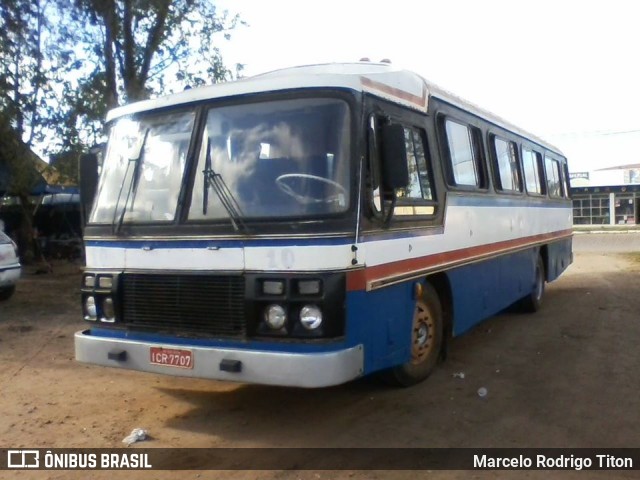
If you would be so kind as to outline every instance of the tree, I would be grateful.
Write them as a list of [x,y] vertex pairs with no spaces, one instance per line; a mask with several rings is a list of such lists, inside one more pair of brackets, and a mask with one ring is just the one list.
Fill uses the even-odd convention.
[[[76,0],[79,8],[78,20],[87,22],[90,28],[86,31],[100,31],[100,42],[85,42],[97,56],[95,68],[88,78],[89,83],[104,82],[106,89],[105,104],[109,109],[117,106],[122,100],[129,102],[144,99],[164,88],[168,80],[184,82],[197,85],[231,79],[234,73],[223,64],[219,48],[215,44],[216,36],[230,39],[230,33],[241,21],[237,15],[230,18],[227,12],[219,13],[211,0]],[[236,71],[242,66],[236,65]]]
[[38,124],[39,110],[39,103],[43,96],[43,91],[46,85],[43,63],[43,35],[44,23],[43,8],[40,0],[31,1],[19,0],[7,0],[0,5],[0,110],[5,117],[9,119],[17,134],[30,146],[39,132],[34,126]]
[[47,35],[48,29],[47,16],[53,4],[45,0],[4,0],[0,6],[0,162],[8,179],[7,190],[21,200],[21,226],[18,232],[18,243],[23,259],[27,261],[32,259],[41,260],[34,240],[32,227],[33,209],[29,199],[31,190],[37,182],[42,182],[42,177],[36,168],[39,159],[30,148],[34,142],[42,139],[46,126],[46,112],[52,109],[49,103],[53,96],[49,75],[56,71],[58,61],[45,61],[45,57],[51,44]]
[[243,65],[236,65],[234,71],[226,67],[216,41],[230,38],[230,31],[243,22],[239,18],[217,10],[211,0],[2,0],[0,6],[0,124],[15,148],[0,145],[2,161],[12,169],[13,192],[28,199],[28,182],[17,181],[33,169],[32,147],[39,144],[47,154],[57,154],[65,172],[71,177],[76,157],[104,139],[102,126],[107,110],[123,103],[143,99],[160,92],[166,93],[174,89],[231,79],[241,71]]
[[225,11],[219,13],[211,0],[54,0],[60,3],[70,1],[75,8],[59,8],[59,35],[62,45],[70,38],[76,47],[69,52],[68,62],[75,70],[75,75],[67,76],[60,82],[60,103],[66,106],[54,112],[51,124],[56,129],[58,142],[52,151],[57,157],[56,165],[67,178],[73,178],[72,171],[80,155],[96,144],[104,142],[103,123],[108,110],[124,103],[144,99],[156,94],[169,93],[176,89],[233,79],[240,75],[243,65],[237,64],[231,69],[224,64],[218,42],[229,40],[231,31],[239,25],[245,25],[238,15],[232,16]]
[[224,64],[219,47],[219,41],[229,40],[231,31],[244,23],[238,15],[232,16],[225,11],[219,12],[211,0],[72,0],[75,8],[60,13],[65,34],[74,38],[76,62],[81,56],[82,62],[77,71],[82,74],[76,78],[68,78],[63,81],[63,101],[69,108],[60,112],[57,122],[63,149],[67,151],[86,151],[87,147],[103,141],[102,126],[107,111],[121,104],[143,99],[155,94],[171,92],[176,89],[233,79],[239,75],[243,66],[237,63],[232,70]]

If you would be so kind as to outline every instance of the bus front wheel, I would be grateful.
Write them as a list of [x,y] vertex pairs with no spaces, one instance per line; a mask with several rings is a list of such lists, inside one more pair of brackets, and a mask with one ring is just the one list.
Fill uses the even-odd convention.
[[411,357],[409,361],[385,372],[383,378],[392,385],[407,387],[421,382],[431,374],[437,365],[443,341],[443,316],[441,304],[436,290],[430,284],[425,284],[421,286],[422,293],[417,297],[413,315],[411,335]]

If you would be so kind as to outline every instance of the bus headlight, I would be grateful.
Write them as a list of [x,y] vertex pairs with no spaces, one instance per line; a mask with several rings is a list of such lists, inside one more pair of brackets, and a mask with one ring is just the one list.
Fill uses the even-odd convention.
[[266,323],[271,329],[275,330],[279,330],[283,328],[286,322],[287,317],[285,309],[281,305],[273,304],[266,307],[264,315],[264,319]]
[[110,297],[108,297],[103,300],[102,305],[102,314],[101,321],[111,323],[115,322],[115,309],[113,299]]
[[85,306],[84,304],[85,314],[84,319],[86,320],[95,321],[97,317],[97,311],[96,306],[95,297],[89,295],[85,300]]
[[303,327],[308,330],[314,330],[320,327],[323,321],[322,314],[320,308],[314,305],[305,305],[300,312],[300,321]]

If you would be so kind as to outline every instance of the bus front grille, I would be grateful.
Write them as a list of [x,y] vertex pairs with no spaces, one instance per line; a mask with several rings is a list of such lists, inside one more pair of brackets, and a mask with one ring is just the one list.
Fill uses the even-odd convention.
[[123,274],[122,279],[122,322],[131,329],[159,332],[169,332],[178,336],[215,337],[244,337],[246,332],[244,295],[245,287],[244,278],[240,276],[203,275],[185,274]]

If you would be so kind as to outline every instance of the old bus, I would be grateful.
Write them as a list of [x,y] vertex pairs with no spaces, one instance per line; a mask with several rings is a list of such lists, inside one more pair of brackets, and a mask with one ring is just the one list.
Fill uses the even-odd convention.
[[293,67],[239,81],[205,87],[117,108],[108,114],[109,139],[95,196],[85,230],[86,266],[82,281],[82,304],[86,329],[74,335],[77,361],[163,374],[285,386],[318,387],[340,384],[378,371],[400,386],[414,384],[429,376],[452,338],[513,304],[534,312],[541,304],[546,283],[557,278],[572,261],[572,223],[566,158],[550,144],[404,70],[380,62]]

